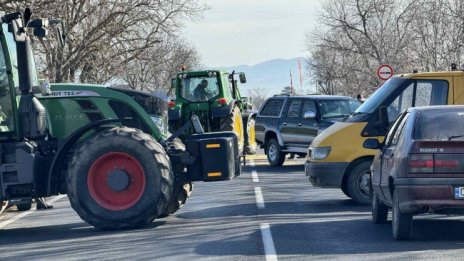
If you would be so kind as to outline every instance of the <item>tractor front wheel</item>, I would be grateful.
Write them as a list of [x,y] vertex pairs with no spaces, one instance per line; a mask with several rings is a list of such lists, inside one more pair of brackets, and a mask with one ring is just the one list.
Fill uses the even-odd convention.
[[244,148],[244,131],[242,118],[240,110],[236,105],[233,109],[229,116],[224,118],[220,118],[220,131],[231,131],[235,132],[238,138],[239,152],[240,156],[243,152]]
[[150,136],[139,130],[125,127],[115,127],[97,133],[80,144],[75,151],[67,174],[67,187],[68,195],[71,205],[83,220],[99,229],[116,229],[140,227],[152,221],[164,210],[172,192],[172,175],[170,161],[163,147]]
[[[193,184],[188,181],[187,182],[185,176],[184,178],[185,173],[174,173],[175,177],[171,198],[165,208],[157,218],[163,218],[168,216],[174,213],[180,209],[186,203],[187,199],[191,196],[193,188]],[[181,141],[181,140],[177,138],[173,140],[171,145],[171,149],[177,153],[185,151],[186,149],[185,145]],[[177,164],[174,161],[173,164]]]
[[245,118],[244,119],[244,123],[246,123],[247,129],[246,127],[245,138],[245,154],[249,155],[253,155],[256,154],[257,146],[256,140],[255,137],[255,120],[253,117],[247,118],[249,117]]

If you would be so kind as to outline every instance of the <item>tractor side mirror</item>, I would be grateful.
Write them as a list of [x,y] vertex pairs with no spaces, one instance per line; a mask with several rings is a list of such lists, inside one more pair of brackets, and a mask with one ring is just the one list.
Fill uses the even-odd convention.
[[239,75],[240,83],[246,83],[246,78],[245,73],[240,73]]
[[32,28],[33,28],[33,35],[39,37],[46,37],[48,34],[48,30],[47,28],[49,24],[47,19],[32,19],[34,20],[30,20],[27,24],[27,27]]
[[59,19],[50,19],[49,22],[52,25],[59,25],[61,26],[56,26],[56,35],[58,42],[63,49],[65,45],[66,34],[65,33],[65,24],[63,20]]

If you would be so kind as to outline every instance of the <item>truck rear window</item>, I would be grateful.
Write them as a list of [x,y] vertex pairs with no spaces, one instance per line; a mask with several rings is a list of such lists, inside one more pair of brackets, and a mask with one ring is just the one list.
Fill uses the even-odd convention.
[[280,115],[284,101],[283,99],[269,99],[263,107],[260,113],[260,116],[276,116],[276,117],[280,116]]

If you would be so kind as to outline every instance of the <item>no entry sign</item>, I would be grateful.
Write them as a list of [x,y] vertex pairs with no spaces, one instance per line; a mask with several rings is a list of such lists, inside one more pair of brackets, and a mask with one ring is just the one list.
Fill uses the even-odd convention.
[[385,65],[381,65],[377,70],[377,76],[382,80],[388,80],[392,75],[393,77],[393,68],[391,66],[384,64]]

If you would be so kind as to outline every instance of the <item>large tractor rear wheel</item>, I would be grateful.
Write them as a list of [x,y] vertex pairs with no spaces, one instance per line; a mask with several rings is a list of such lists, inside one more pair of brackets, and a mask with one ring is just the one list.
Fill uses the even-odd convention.
[[240,110],[237,106],[234,106],[233,110],[232,111],[228,117],[222,118],[220,120],[220,131],[232,131],[236,133],[238,137],[239,151],[240,156],[243,152],[244,146],[244,130],[242,118]]
[[[187,199],[191,196],[193,188],[193,183],[186,181],[185,177],[179,176],[177,175],[185,175],[185,173],[174,173],[175,177],[174,184],[170,201],[168,203],[165,208],[157,218],[163,218],[168,216],[178,211],[186,203]],[[177,138],[173,140],[171,147],[177,152],[184,151],[186,150],[185,145]]]
[[170,199],[172,192],[172,180],[171,163],[163,147],[150,136],[139,130],[125,127],[115,127],[97,133],[79,145],[76,149],[69,168],[67,179],[67,190],[71,205],[83,220],[99,229],[116,229],[140,227],[154,220],[165,208]]
[[247,129],[246,127],[245,138],[245,154],[249,155],[253,155],[256,154],[257,146],[257,144],[255,138],[255,119],[252,117],[248,117],[244,118],[244,123],[246,123]]

